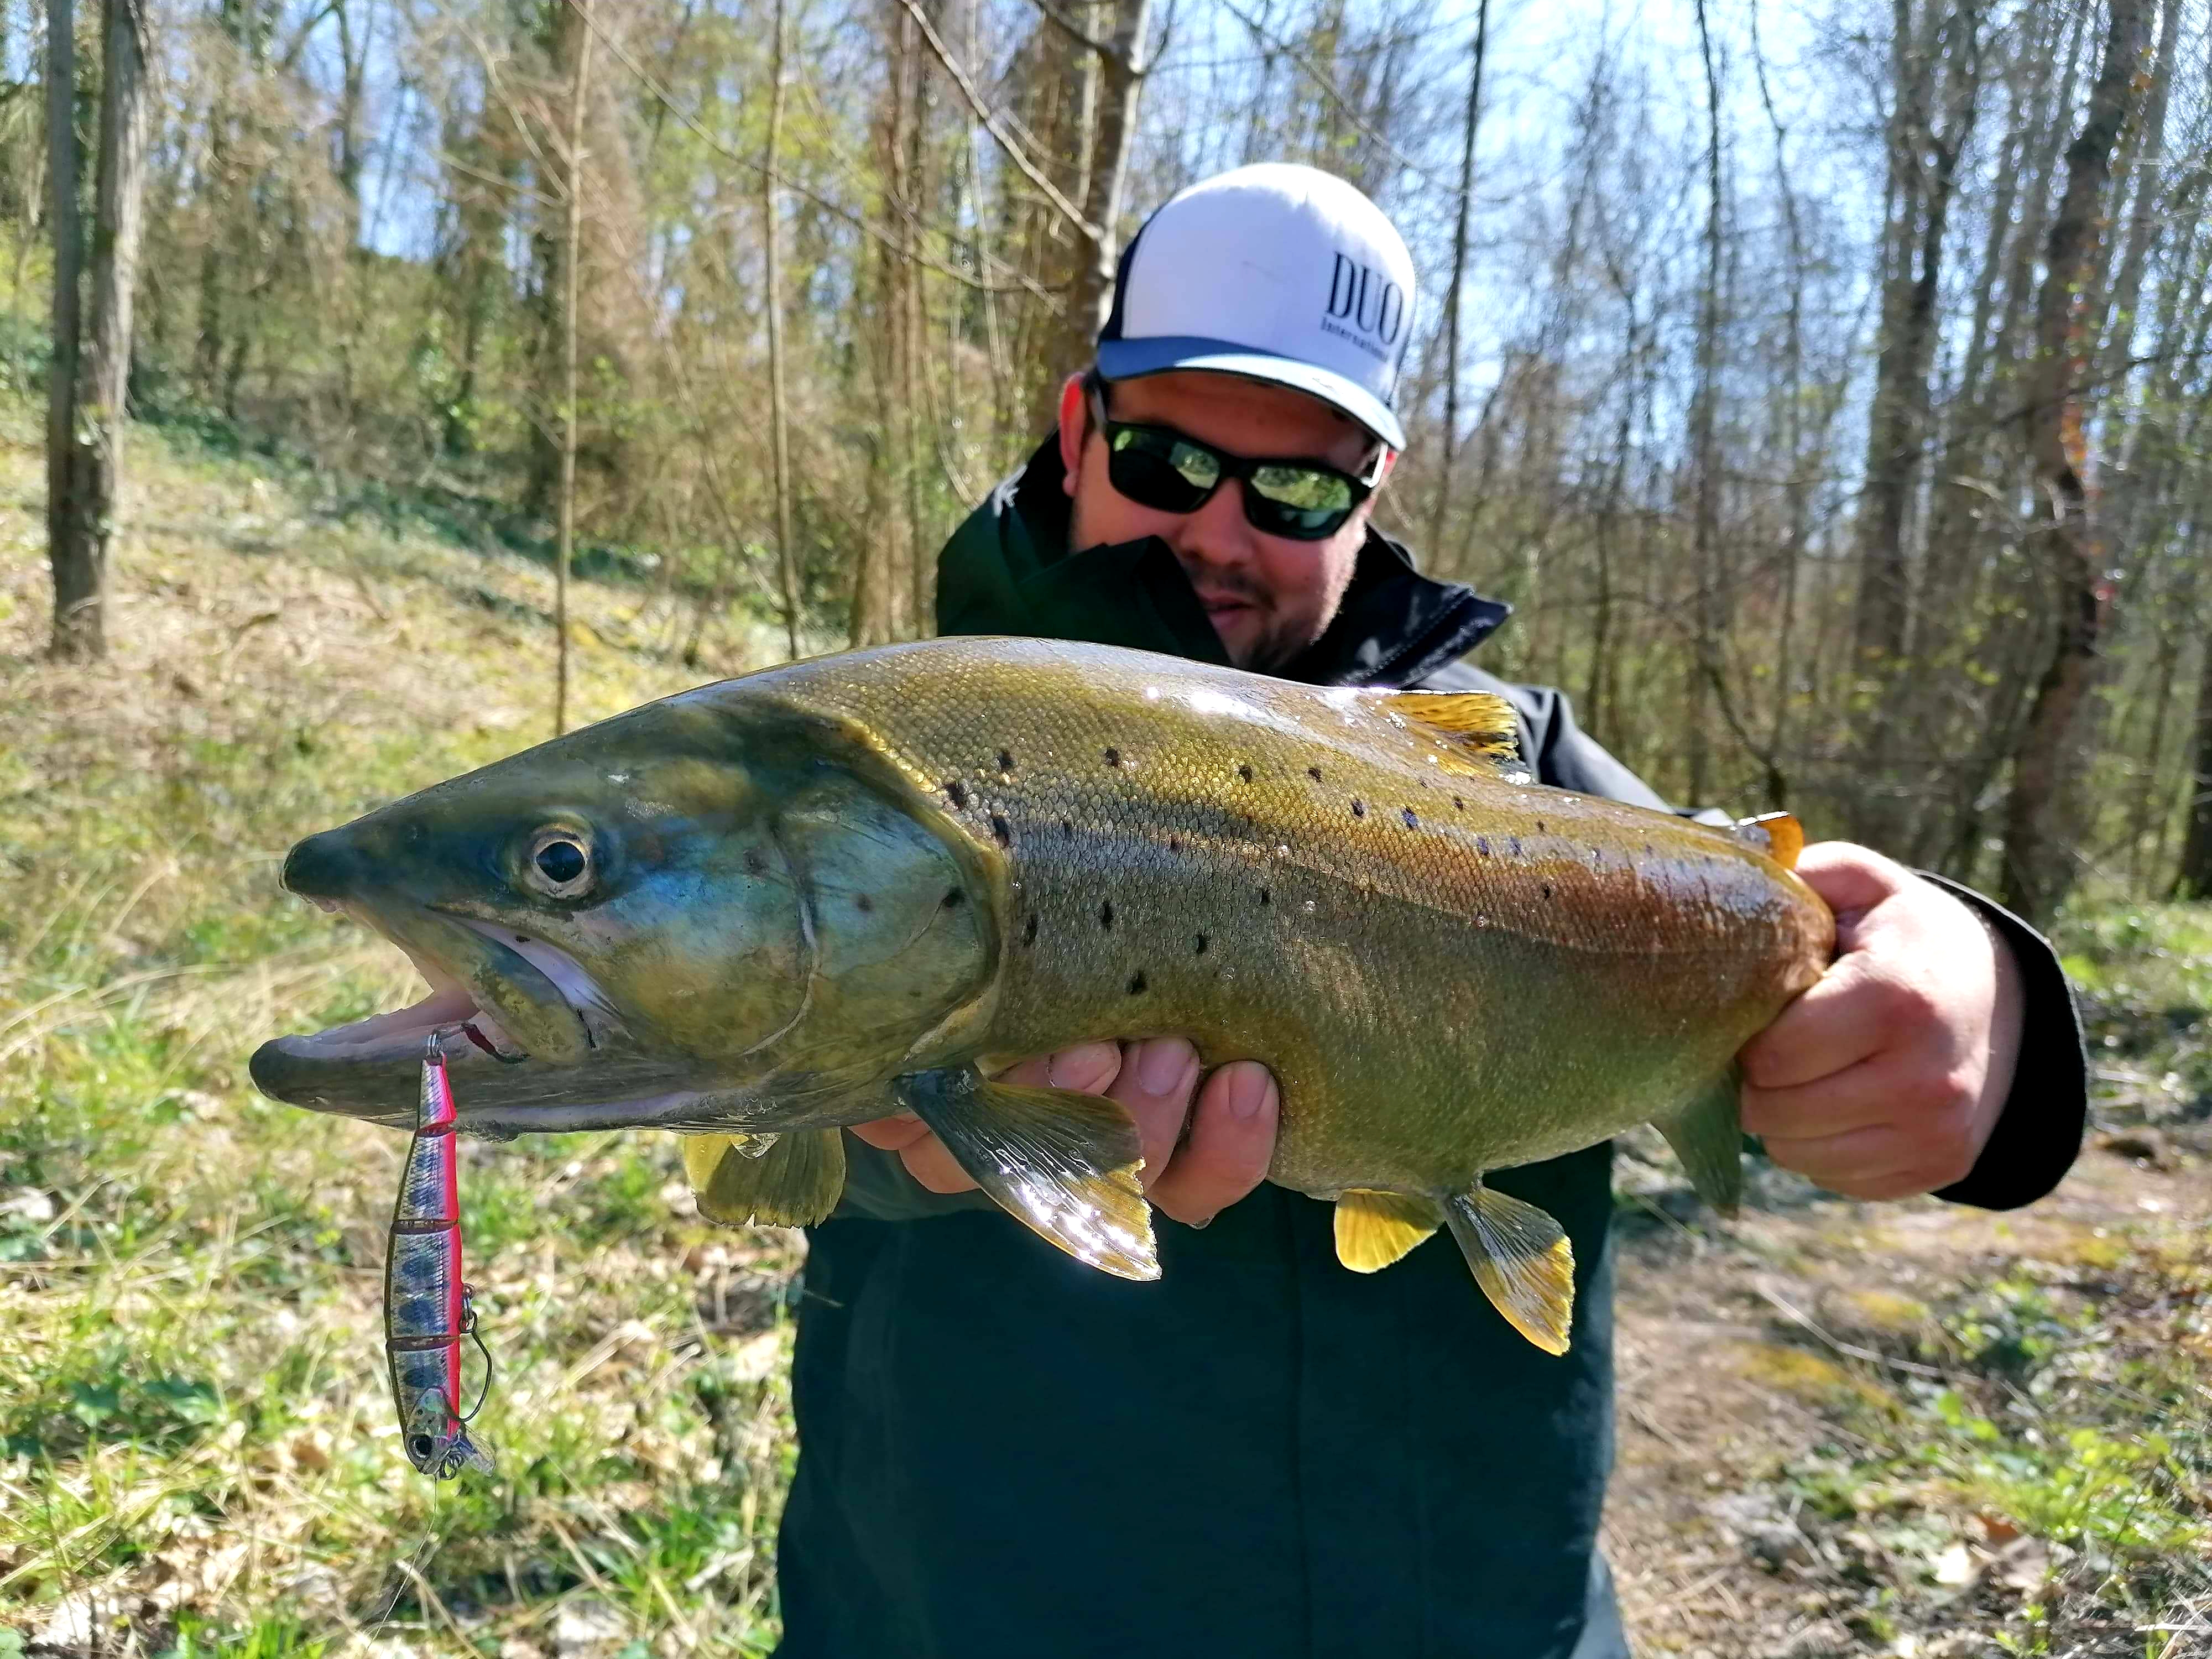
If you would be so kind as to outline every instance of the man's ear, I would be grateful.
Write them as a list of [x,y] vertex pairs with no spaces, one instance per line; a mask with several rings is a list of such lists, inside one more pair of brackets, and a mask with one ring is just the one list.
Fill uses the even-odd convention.
[[1075,495],[1083,445],[1088,431],[1088,411],[1084,387],[1085,375],[1079,373],[1069,376],[1064,383],[1058,410],[1059,442],[1063,467],[1063,492],[1072,500]]

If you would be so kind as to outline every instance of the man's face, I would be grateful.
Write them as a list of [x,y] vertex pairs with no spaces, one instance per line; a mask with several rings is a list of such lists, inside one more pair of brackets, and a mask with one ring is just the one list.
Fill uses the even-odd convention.
[[[1228,479],[1194,513],[1178,514],[1146,507],[1121,495],[1109,480],[1105,445],[1093,422],[1078,376],[1064,386],[1060,409],[1060,445],[1073,510],[1071,547],[1078,550],[1158,536],[1181,561],[1233,665],[1261,671],[1280,668],[1319,637],[1336,614],[1352,574],[1373,503],[1370,495],[1335,533],[1322,541],[1297,541],[1259,532],[1244,518],[1242,480]],[[1357,477],[1364,474],[1376,441],[1357,424],[1307,394],[1224,374],[1178,371],[1111,384],[1106,395],[1115,421],[1165,426],[1237,457],[1317,461]]]

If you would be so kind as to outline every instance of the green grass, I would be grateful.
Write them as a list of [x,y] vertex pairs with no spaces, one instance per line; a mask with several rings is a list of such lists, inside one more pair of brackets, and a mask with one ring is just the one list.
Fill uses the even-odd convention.
[[[761,1655],[774,1642],[773,1533],[794,1453],[787,1388],[793,1239],[698,1225],[666,1137],[565,1135],[464,1151],[468,1267],[498,1373],[478,1425],[498,1472],[434,1486],[401,1455],[380,1348],[380,1271],[401,1137],[263,1101],[246,1082],[245,1057],[264,1038],[393,1006],[410,979],[393,951],[278,893],[276,868],[292,840],[543,736],[550,673],[545,574],[528,561],[315,514],[251,460],[148,437],[134,445],[134,532],[118,563],[115,659],[88,672],[46,666],[35,411],[1,398],[0,611],[0,1659],[50,1628],[151,1656],[339,1655],[391,1638],[422,1654]],[[2095,1295],[2075,1289],[2085,1263],[2013,1264],[1931,1304],[1931,1327],[1896,1353],[1940,1378],[1865,1365],[1838,1399],[1834,1443],[1777,1477],[1838,1535],[1869,1530],[1900,1558],[1984,1515],[2060,1551],[2050,1595],[2001,1631],[2018,1651],[2065,1652],[2090,1622],[2148,1624],[2201,1587],[2189,1576],[2206,1547],[2209,1270],[2201,1243],[2145,1227],[2090,1264]],[[2212,1099],[2203,1012],[2212,1005],[2212,917],[2201,907],[2136,907],[2084,913],[2061,931],[2102,1052],[2176,1114]],[[584,583],[577,591],[577,718],[592,719],[692,681],[666,652],[685,617],[646,592]],[[1869,1582],[1861,1610],[1870,1638],[1900,1619],[1898,1583]]]
[[[1871,1574],[1852,1624],[1870,1636],[1934,1605],[2013,1653],[2140,1653],[2175,1659],[2194,1649],[2168,1646],[2178,1610],[2212,1604],[2212,1577],[2203,1565],[2212,1538],[2212,1366],[2203,1310],[2212,1293],[2212,1244],[2198,1231],[2147,1226],[2103,1243],[2094,1264],[2026,1258],[1985,1287],[1962,1286],[1913,1340],[1887,1343],[1899,1365],[1855,1362],[1857,1389],[1836,1393],[1837,1440],[1778,1471],[1778,1484],[1802,1505],[1802,1524],[1841,1555],[1888,1563],[1887,1583]],[[1988,1554],[2012,1545],[2013,1596],[1979,1597],[1976,1584],[1954,1586],[1936,1577],[1944,1552],[1961,1537],[1981,1540]],[[1912,1606],[1897,1593],[1899,1577],[1917,1594]]]
[[[498,1473],[434,1486],[400,1455],[380,1346],[381,1260],[402,1138],[263,1101],[246,1082],[244,1059],[262,1039],[393,1006],[411,976],[389,949],[279,894],[274,874],[290,841],[540,737],[550,669],[543,574],[514,561],[360,531],[296,540],[283,561],[224,529],[246,502],[266,519],[300,512],[244,461],[170,451],[151,438],[134,447],[141,531],[118,565],[115,660],[85,674],[44,665],[40,526],[20,508],[0,517],[0,699],[10,711],[0,772],[0,1654],[51,1630],[155,1656],[338,1654],[377,1632],[426,1652],[495,1654],[507,1641],[550,1652],[560,1620],[584,1619],[599,1650],[652,1652],[761,1654],[773,1643],[772,1534],[790,1464],[785,1291],[799,1259],[789,1235],[718,1232],[695,1221],[668,1138],[568,1135],[463,1151],[468,1270],[498,1372],[478,1425]],[[581,586],[577,595],[578,717],[593,718],[699,678],[655,652],[640,593]],[[21,444],[0,454],[0,499],[36,498],[36,453]]]

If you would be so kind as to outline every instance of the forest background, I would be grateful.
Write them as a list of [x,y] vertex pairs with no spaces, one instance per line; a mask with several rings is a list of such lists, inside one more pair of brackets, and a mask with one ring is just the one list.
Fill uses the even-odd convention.
[[1655,1220],[1623,1266],[1624,1463],[1607,1532],[1640,1643],[1661,1652],[2183,1655],[2212,1641],[2212,13],[2202,0],[260,0],[0,1],[0,1653],[762,1653],[775,1638],[772,1530],[793,1449],[784,1389],[796,1240],[700,1225],[664,1137],[560,1136],[469,1153],[470,1243],[501,1363],[488,1420],[501,1478],[441,1497],[398,1458],[374,1335],[393,1139],[257,1100],[241,1059],[258,1039],[393,1006],[404,973],[273,890],[289,840],[628,702],[799,653],[927,633],[937,547],[1045,431],[1061,376],[1085,363],[1118,246],[1178,186],[1248,160],[1310,161],[1358,182],[1405,231],[1425,283],[1401,402],[1413,442],[1377,512],[1425,563],[1516,606],[1482,664],[1569,690],[1583,723],[1671,798],[1801,818],[1984,886],[2054,927],[2089,1016],[2106,1147],[2020,1228],[1929,1206],[1889,1222],[1768,1180],[1739,1227],[1680,1218],[1662,1153],[1624,1158],[1625,1206]]
[[[2208,33],[2201,8],[1943,0],[1794,7],[1427,6],[1358,0],[882,0],[882,4],[231,0],[153,7],[117,0],[101,51],[78,52],[69,106],[90,154],[120,32],[145,51],[143,226],[111,227],[82,168],[93,249],[140,236],[129,402],[155,418],[208,420],[525,539],[557,540],[657,588],[670,647],[715,670],[746,666],[744,618],[781,617],[789,650],[928,632],[933,557],[946,532],[1044,429],[1060,377],[1085,362],[1121,240],[1180,185],[1252,159],[1305,160],[1350,177],[1393,214],[1426,277],[1402,403],[1414,441],[1380,514],[1428,563],[1519,607],[1486,663],[1569,689],[1588,727],[1675,799],[1793,807],[1818,826],[1999,890],[2043,921],[2084,873],[2135,891],[2212,885],[2212,659],[2203,650],[2208,328]],[[46,249],[53,125],[42,116],[39,19],[9,7],[0,59],[18,71],[0,112],[0,231],[16,270],[10,362],[37,378],[44,318],[23,303]]]

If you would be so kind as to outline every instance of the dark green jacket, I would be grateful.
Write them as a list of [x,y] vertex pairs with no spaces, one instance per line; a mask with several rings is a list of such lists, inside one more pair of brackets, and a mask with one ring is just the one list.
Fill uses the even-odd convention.
[[[1336,1263],[1330,1206],[1265,1184],[1200,1233],[1157,1215],[1162,1281],[1132,1285],[1079,1265],[994,1210],[933,1199],[848,1136],[855,1180],[840,1216],[812,1231],[793,1380],[801,1450],[781,1535],[781,1659],[1621,1659],[1628,1653],[1596,1535],[1613,1444],[1610,1146],[1496,1176],[1492,1184],[1548,1210],[1572,1237],[1578,1285],[1571,1352],[1553,1358],[1516,1335],[1489,1306],[1447,1238],[1370,1277]],[[1172,554],[1158,542],[1069,554],[1057,450],[1050,441],[961,528],[940,559],[939,623],[945,633],[1024,633],[1133,646],[1222,662],[1218,641]],[[1514,701],[1526,756],[1546,782],[1656,806],[1657,797],[1580,730],[1558,693],[1508,685],[1455,662],[1505,618],[1506,607],[1417,574],[1401,548],[1371,534],[1339,619],[1287,677],[1323,684],[1492,689]],[[2034,1054],[1988,1152],[1949,1197],[2000,1208],[2041,1196],[2072,1162],[2084,1118],[2084,1066],[2070,1000],[2047,945],[1980,900],[2014,939],[2030,982]]]

